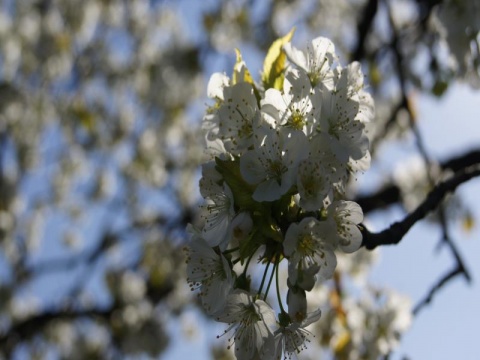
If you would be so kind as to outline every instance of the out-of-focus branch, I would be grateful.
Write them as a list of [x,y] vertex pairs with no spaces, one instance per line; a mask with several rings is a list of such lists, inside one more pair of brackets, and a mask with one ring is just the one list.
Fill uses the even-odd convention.
[[448,169],[454,172],[456,172],[464,168],[480,163],[480,149],[475,149],[459,156],[454,157],[448,160],[441,163],[440,165],[442,169]]
[[363,246],[370,250],[382,245],[387,245],[398,244],[414,224],[425,217],[428,213],[437,208],[447,194],[453,192],[461,184],[475,177],[480,176],[480,166],[476,165],[465,169],[457,173],[450,179],[440,183],[430,192],[425,200],[411,213],[405,217],[402,221],[396,222],[386,229],[378,233],[372,233],[365,228],[362,229],[363,237]]
[[399,187],[395,184],[390,184],[384,187],[374,194],[359,196],[354,201],[358,203],[361,207],[364,214],[371,212],[375,210],[379,210],[386,207],[397,203],[401,201],[401,192]]
[[[391,7],[388,0],[383,1],[387,8],[392,36],[391,43],[389,47],[395,59],[395,71],[398,79],[401,95],[401,99],[388,124],[395,119],[398,112],[405,108],[408,115],[409,124],[416,141],[417,148],[424,161],[430,185],[434,186],[440,173],[439,169],[451,168],[456,174],[444,182],[437,184],[415,211],[406,216],[404,220],[395,223],[380,233],[373,234],[364,229],[364,244],[368,250],[380,245],[393,244],[399,243],[404,236],[415,223],[425,217],[430,211],[437,210],[442,231],[442,243],[448,247],[455,261],[456,266],[440,278],[414,308],[413,312],[414,316],[424,307],[431,302],[436,293],[454,278],[462,274],[469,283],[471,281],[471,277],[457,248],[455,243],[449,234],[448,223],[442,201],[447,194],[454,191],[460,184],[480,175],[480,161],[478,152],[474,151],[464,156],[461,160],[457,159],[448,161],[441,166],[434,165],[427,151],[416,123],[415,114],[410,105],[407,92],[407,78],[404,66],[404,57],[402,51],[402,39],[400,30],[396,28]],[[390,200],[400,191],[392,187],[387,193],[391,195]],[[470,165],[473,161],[477,165]]]
[[[362,208],[363,212],[366,213],[386,207],[397,203],[401,201],[401,192],[399,187],[395,184],[390,184],[385,186],[377,192],[369,195],[359,196],[355,200]],[[474,149],[466,153],[453,157],[442,162],[439,165],[442,170],[449,170],[453,172],[457,172],[476,164],[480,164],[480,149]]]
[[[79,254],[55,259],[51,259],[31,266],[25,270],[26,275],[36,275],[49,273],[57,271],[68,271],[82,265],[91,263],[97,259],[109,248],[117,244],[119,240],[123,238],[121,235],[133,229],[145,229],[156,225],[165,226],[167,219],[163,216],[160,215],[150,219],[136,219],[129,225],[125,228],[113,233],[106,232],[96,246]],[[179,227],[185,227],[187,224],[183,224],[185,215],[181,217]]]
[[365,56],[365,43],[369,32],[373,24],[374,19],[376,15],[378,7],[378,0],[369,0],[363,11],[361,19],[358,24],[357,28],[358,30],[357,43],[355,48],[352,54],[352,60],[361,61]]
[[418,302],[416,306],[413,309],[413,314],[416,315],[426,306],[430,303],[439,290],[441,289],[449,282],[459,275],[464,275],[469,283],[471,279],[467,270],[463,266],[463,262],[447,273],[434,285],[432,287],[424,298]]
[[[480,176],[480,165],[476,165],[470,166],[460,171],[451,178],[439,184],[432,190],[424,201],[414,211],[401,221],[393,224],[388,228],[378,233],[371,233],[365,228],[362,229],[363,237],[363,245],[368,249],[373,249],[378,246],[383,245],[398,244],[414,224],[425,217],[431,211],[439,207],[442,201],[447,194],[454,191],[461,184],[475,177]],[[415,307],[412,314],[416,315],[422,309],[431,302],[434,296],[448,283],[456,277],[460,275],[464,276],[468,283],[471,281],[471,277],[460,254],[453,241],[448,237],[448,233],[444,230],[444,239],[450,250],[456,262],[456,266],[437,281]],[[456,168],[461,161],[450,161],[445,163],[445,166],[451,166]],[[465,156],[465,161],[471,162],[475,157],[473,151]]]
[[0,349],[2,349],[8,354],[10,354],[18,343],[30,338],[41,331],[47,326],[54,321],[61,320],[75,320],[84,318],[97,319],[107,321],[115,309],[113,305],[108,308],[94,308],[79,310],[49,310],[42,312],[42,313],[13,324],[6,333],[0,335]]

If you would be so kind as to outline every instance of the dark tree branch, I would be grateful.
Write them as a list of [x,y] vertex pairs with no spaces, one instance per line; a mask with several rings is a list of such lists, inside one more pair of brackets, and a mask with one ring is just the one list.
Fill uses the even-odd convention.
[[445,170],[450,170],[456,172],[467,167],[480,163],[480,149],[475,149],[459,156],[454,157],[440,164],[441,168]]
[[10,354],[18,343],[30,338],[41,331],[52,322],[58,320],[75,320],[85,318],[95,318],[107,321],[110,317],[115,307],[113,306],[110,308],[95,308],[79,310],[48,310],[42,313],[13,324],[6,333],[0,335],[0,349],[3,349],[8,354]]
[[480,175],[480,167],[479,165],[467,168],[459,172],[448,180],[440,183],[430,192],[425,200],[411,213],[405,217],[402,221],[396,222],[386,229],[378,233],[371,233],[365,228],[362,229],[363,237],[363,246],[370,250],[382,245],[387,245],[398,244],[414,224],[425,217],[428,213],[437,208],[447,194],[454,191],[461,184],[471,179]]
[[357,42],[355,49],[352,54],[352,60],[361,61],[365,56],[365,43],[368,35],[373,24],[374,19],[376,15],[378,7],[378,0],[370,0],[365,7],[360,21],[359,22],[357,28],[358,31]]
[[395,184],[391,184],[381,189],[375,193],[370,195],[366,195],[357,197],[354,201],[360,205],[364,214],[367,213],[384,208],[390,205],[395,204],[401,201],[401,192],[399,187]]
[[[399,187],[395,184],[389,184],[384,187],[374,194],[359,196],[355,200],[361,207],[364,213],[368,213],[372,211],[381,209],[397,203],[401,201],[401,192]],[[446,170],[457,172],[473,165],[480,164],[480,149],[475,149],[468,152],[451,158],[440,163],[440,168],[445,171]]]

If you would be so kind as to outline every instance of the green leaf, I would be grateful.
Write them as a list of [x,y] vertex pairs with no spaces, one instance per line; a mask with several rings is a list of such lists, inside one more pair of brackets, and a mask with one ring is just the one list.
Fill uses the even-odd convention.
[[244,273],[242,273],[235,281],[235,283],[234,288],[241,289],[249,292],[250,290],[251,280],[250,276],[249,276]]
[[238,158],[234,160],[222,160],[217,157],[215,159],[217,171],[220,173],[232,192],[234,199],[235,206],[242,211],[248,210],[250,211],[256,208],[259,204],[253,200],[252,196],[254,191],[253,186],[247,183],[242,177],[240,171],[240,162]]
[[438,97],[441,97],[445,92],[448,88],[449,83],[444,81],[438,80],[434,85],[432,89],[432,94]]
[[277,242],[282,243],[283,241],[283,237],[280,229],[277,223],[271,214],[271,203],[262,203],[261,206],[260,211],[254,212],[252,215],[253,220],[260,233],[262,234],[264,238],[273,240]]
[[269,88],[274,88],[281,90],[283,86],[285,64],[286,62],[286,55],[283,49],[283,45],[289,42],[293,36],[295,29],[294,27],[288,34],[283,37],[276,40],[270,47],[264,62],[264,67],[262,75],[262,80],[265,90]]

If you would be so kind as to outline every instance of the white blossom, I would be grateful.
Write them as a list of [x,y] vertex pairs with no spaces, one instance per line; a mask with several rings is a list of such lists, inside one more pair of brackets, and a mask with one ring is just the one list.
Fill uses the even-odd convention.
[[321,99],[321,95],[313,90],[308,78],[305,73],[293,70],[286,74],[283,86],[283,92],[273,88],[269,89],[265,92],[265,96],[261,103],[262,107],[262,111],[267,119],[271,118],[273,123],[277,126],[282,126],[287,129],[301,130],[307,135],[311,134],[320,113]]
[[274,341],[275,339],[275,349],[276,359],[280,359],[283,352],[285,358],[288,356],[289,360],[295,352],[297,354],[299,353],[307,348],[306,343],[310,342],[309,337],[311,334],[308,330],[304,329],[311,324],[319,320],[321,315],[321,310],[319,309],[310,313],[300,322],[294,321],[285,326],[280,326],[275,332]]
[[242,82],[224,90],[225,101],[219,109],[217,114],[219,121],[218,126],[219,128],[218,135],[223,142],[226,150],[234,154],[239,155],[253,145],[253,140],[254,128],[260,127],[262,123],[261,120],[260,110],[258,109],[257,100],[254,94],[252,85],[248,83]]
[[337,92],[325,90],[322,93],[322,103],[319,128],[320,136],[319,141],[325,142],[341,163],[347,163],[350,158],[357,160],[365,156],[368,150],[369,142],[364,130],[364,125],[362,122],[355,120],[359,110],[359,103],[347,97],[347,89],[343,89]]
[[249,183],[257,186],[253,195],[253,199],[257,201],[270,201],[277,200],[290,189],[295,184],[297,167],[301,160],[305,159],[309,155],[305,146],[306,140],[304,132],[299,131],[295,131],[288,134],[271,131],[264,138],[259,147],[245,153],[240,160],[240,168],[243,178]]
[[202,206],[205,213],[205,225],[202,231],[202,237],[207,241],[210,246],[219,246],[223,250],[228,246],[230,231],[230,223],[235,214],[234,208],[233,195],[231,190],[225,182],[221,185],[217,184],[222,180],[221,176],[215,169],[214,162],[206,163],[202,168],[203,177],[200,181],[200,188],[201,194],[206,198],[206,204]]
[[[208,95],[216,101],[203,120],[208,152],[216,159],[203,165],[199,191],[205,200],[205,226],[194,234],[187,265],[191,288],[200,288],[200,297],[207,312],[218,320],[230,324],[225,333],[233,332],[229,340],[229,349],[233,343],[237,359],[275,359],[291,357],[303,350],[310,341],[307,326],[320,319],[320,309],[308,313],[307,292],[313,291],[317,282],[332,278],[337,265],[335,250],[339,248],[345,252],[355,252],[361,245],[362,236],[358,226],[363,219],[361,208],[355,203],[343,200],[350,174],[367,169],[370,165],[369,140],[364,126],[374,117],[373,99],[364,89],[364,77],[359,63],[353,63],[344,68],[334,63],[337,59],[333,42],[321,37],[314,40],[305,54],[289,44],[283,45],[290,63],[275,80],[275,86],[264,90],[255,84],[238,50],[231,82],[227,75],[216,73],[209,82]],[[265,301],[275,275],[280,311],[278,321],[271,307]],[[264,266],[264,274],[257,294],[247,291],[251,286],[251,271]],[[288,279],[281,286],[278,279],[280,264],[285,258],[288,263]],[[287,288],[288,313],[283,306],[281,292]],[[256,265],[251,265],[259,249],[264,249]]]
[[318,158],[319,157],[313,158],[311,157],[301,162],[298,169],[297,178],[297,188],[300,195],[299,205],[304,209],[308,211],[315,211],[320,209],[329,204],[333,195],[332,192],[332,183],[330,171],[325,168],[322,163],[322,159]]
[[207,96],[210,98],[224,101],[224,88],[230,86],[230,80],[226,74],[222,73],[214,73],[210,78],[207,88]]
[[331,68],[333,61],[336,59],[335,48],[334,44],[328,39],[323,37],[319,37],[311,41],[311,46],[308,47],[306,55],[301,51],[295,48],[290,42],[283,46],[289,60],[307,73],[311,83],[314,87],[315,86],[322,81],[327,88],[331,88],[333,84],[332,80],[333,74]]
[[241,290],[237,290],[229,295],[225,307],[222,312],[216,316],[216,320],[230,324],[225,333],[234,331],[233,340],[235,344],[235,354],[238,360],[247,360],[255,358],[273,351],[273,334],[272,329],[276,323],[275,315],[272,308],[265,302],[261,300],[254,300],[250,294]]
[[232,290],[233,286],[233,281],[232,272],[227,260],[222,254],[218,254],[211,248],[207,242],[196,234],[193,234],[190,246],[187,250],[187,280],[193,290],[197,288],[201,290],[200,295],[203,305],[207,313],[214,314],[221,310],[224,307],[227,296]]
[[361,208],[356,202],[339,200],[332,203],[327,210],[328,214],[329,235],[344,252],[349,253],[356,251],[360,248],[362,240],[362,235],[357,225],[363,221],[363,213]]
[[292,223],[289,227],[286,233],[284,243],[284,252],[289,260],[289,266],[288,270],[289,276],[289,281],[292,285],[296,285],[306,290],[311,290],[315,282],[315,276],[317,273],[320,279],[326,279],[331,278],[336,266],[336,259],[333,246],[325,237],[326,232],[325,223],[319,221],[312,217],[308,217],[303,219],[300,223]]

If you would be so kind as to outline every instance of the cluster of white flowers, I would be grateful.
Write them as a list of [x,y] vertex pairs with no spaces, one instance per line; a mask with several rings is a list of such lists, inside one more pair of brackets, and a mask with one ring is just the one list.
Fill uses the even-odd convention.
[[480,87],[480,77],[479,73],[480,61],[480,3],[476,0],[470,0],[460,1],[448,0],[440,3],[434,7],[431,21],[433,28],[437,30],[441,40],[446,44],[451,54],[450,62],[453,69],[459,76],[464,78],[473,86]]
[[[364,359],[380,359],[398,347],[401,336],[411,326],[412,316],[410,299],[392,290],[367,287],[359,298],[349,297],[340,299],[337,295],[337,303],[333,305],[334,310],[327,313],[315,324],[315,330],[322,335],[322,341],[324,346],[329,348],[335,359],[359,360]],[[330,299],[335,298],[330,294]]]
[[[276,359],[299,352],[305,347],[309,333],[305,328],[320,318],[320,309],[308,311],[306,292],[311,291],[318,282],[331,278],[336,268],[336,249],[351,253],[360,248],[362,237],[358,225],[364,218],[359,204],[345,200],[345,185],[351,174],[368,168],[370,160],[365,124],[373,118],[373,99],[364,90],[363,74],[357,62],[344,67],[339,66],[333,43],[324,37],[315,38],[305,54],[293,47],[289,36],[275,41],[267,56],[261,85],[255,83],[239,53],[232,78],[220,73],[213,74],[208,86],[208,95],[215,100],[204,119],[208,152],[213,159],[203,165],[200,191],[206,202],[204,206],[205,222],[203,229],[190,229],[193,238],[187,250],[188,281],[193,289],[198,289],[201,302],[206,312],[219,321],[230,324],[225,333],[233,332],[232,341],[238,359],[269,358]],[[254,256],[259,264],[265,265],[261,283],[253,290],[249,265]],[[284,260],[288,262],[287,299],[282,296],[278,282],[279,264]],[[267,295],[275,277],[279,313],[277,318]]]

